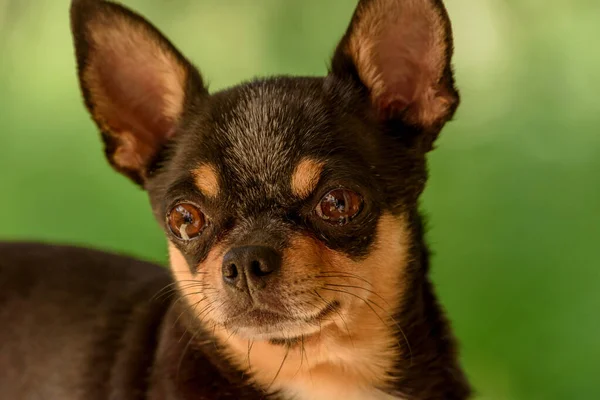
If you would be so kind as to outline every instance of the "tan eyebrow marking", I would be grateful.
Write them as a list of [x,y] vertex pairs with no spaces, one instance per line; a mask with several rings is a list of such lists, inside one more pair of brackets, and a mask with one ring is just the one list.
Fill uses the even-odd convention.
[[199,190],[204,194],[210,197],[216,197],[219,192],[219,182],[217,173],[213,165],[207,164],[203,164],[192,170],[192,174],[195,179],[194,181]]
[[313,159],[305,158],[297,165],[292,176],[291,185],[292,193],[297,196],[303,199],[308,197],[315,189],[319,181],[325,163]]

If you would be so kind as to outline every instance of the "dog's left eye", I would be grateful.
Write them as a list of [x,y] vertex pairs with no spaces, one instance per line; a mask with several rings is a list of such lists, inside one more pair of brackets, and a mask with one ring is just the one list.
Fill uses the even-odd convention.
[[177,238],[184,240],[190,240],[198,236],[204,228],[206,224],[206,217],[195,205],[187,203],[183,203],[175,206],[169,213],[167,217],[168,224],[171,231]]
[[363,206],[363,198],[358,194],[352,191],[345,189],[336,189],[327,193],[320,201],[315,210],[315,211],[320,218],[332,224],[343,225],[347,223],[359,214]]

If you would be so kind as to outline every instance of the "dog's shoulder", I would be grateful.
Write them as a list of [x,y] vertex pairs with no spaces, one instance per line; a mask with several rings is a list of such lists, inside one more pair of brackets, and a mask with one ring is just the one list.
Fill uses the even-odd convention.
[[[72,398],[75,393],[98,393],[100,398],[117,388],[143,387],[147,367],[152,364],[160,326],[171,302],[168,291],[172,279],[167,270],[158,265],[121,255],[69,246],[59,246],[34,243],[0,243],[0,327],[0,371],[0,385],[6,398],[30,398],[34,393],[45,398]],[[129,386],[113,381],[116,379],[130,381]],[[18,364],[29,365],[27,369],[13,368]],[[124,398],[134,398],[123,392]],[[114,374],[117,368],[121,374]]]

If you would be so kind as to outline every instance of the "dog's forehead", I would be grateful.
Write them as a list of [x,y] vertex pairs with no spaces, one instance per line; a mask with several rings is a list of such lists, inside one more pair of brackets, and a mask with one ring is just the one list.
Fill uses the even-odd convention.
[[323,95],[320,87],[313,82],[298,82],[291,80],[258,82],[240,88],[232,100],[228,101],[226,107],[219,106],[215,111],[218,115],[213,126],[215,137],[219,144],[218,169],[227,181],[227,186],[238,191],[250,189],[263,195],[273,196],[283,194],[288,190],[293,172],[302,159],[317,156],[312,149],[322,148],[327,138],[328,113],[323,104]]

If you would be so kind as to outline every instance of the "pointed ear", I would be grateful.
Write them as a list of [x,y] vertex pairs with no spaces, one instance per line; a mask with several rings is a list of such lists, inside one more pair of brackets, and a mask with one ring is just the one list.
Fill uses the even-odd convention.
[[121,6],[101,0],[73,0],[71,7],[71,26],[74,39],[80,84],[86,105],[103,136],[106,155],[113,167],[143,186],[150,167],[162,148],[174,133],[188,98],[207,94],[198,72],[158,30],[140,16]]
[[427,130],[438,130],[453,114],[460,99],[455,88],[451,65],[452,49],[452,36],[450,22],[441,0],[360,0],[347,32],[336,49],[332,62],[331,73],[343,77],[353,77],[368,89],[373,107],[382,118],[401,118],[405,123]]

